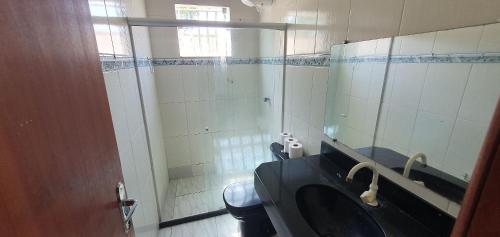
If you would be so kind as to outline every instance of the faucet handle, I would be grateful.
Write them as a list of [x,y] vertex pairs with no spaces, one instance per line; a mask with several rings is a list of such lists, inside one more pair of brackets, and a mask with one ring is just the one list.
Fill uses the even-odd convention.
[[372,191],[370,188],[370,190],[363,192],[360,196],[360,197],[363,202],[364,203],[374,207],[378,206],[378,202],[376,196],[376,191]]
[[364,192],[360,195],[360,197],[364,203],[374,207],[378,206],[378,203],[376,197],[378,189],[378,185],[377,184],[379,175],[377,170],[371,163],[367,162],[362,162],[352,167],[348,174],[346,178],[346,182],[351,183],[353,179],[356,172],[362,168],[368,168],[372,170],[372,181],[370,185],[369,186],[369,190]]
[[364,192],[360,195],[360,197],[363,202],[364,203],[374,207],[378,206],[377,196],[378,186],[377,184],[373,184],[373,183],[369,185],[369,190]]

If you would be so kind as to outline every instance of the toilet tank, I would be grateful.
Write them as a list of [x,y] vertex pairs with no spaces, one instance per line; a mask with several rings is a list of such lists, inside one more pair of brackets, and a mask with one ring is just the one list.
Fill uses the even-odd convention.
[[282,160],[289,159],[288,154],[282,152],[284,146],[276,142],[275,142],[271,144],[270,147],[272,157],[272,161],[277,161]]

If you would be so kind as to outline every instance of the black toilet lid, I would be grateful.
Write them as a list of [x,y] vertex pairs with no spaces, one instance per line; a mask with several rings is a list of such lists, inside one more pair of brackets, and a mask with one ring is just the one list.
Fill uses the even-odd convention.
[[235,183],[234,183],[227,186],[224,191],[223,196],[224,201],[229,212],[235,214],[263,208],[260,199],[255,191],[254,186],[253,180]]

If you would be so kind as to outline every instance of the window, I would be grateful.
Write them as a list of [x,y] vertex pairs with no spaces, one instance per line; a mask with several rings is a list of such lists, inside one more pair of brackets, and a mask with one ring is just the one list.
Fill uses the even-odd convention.
[[[231,35],[229,29],[204,27],[179,27],[178,31],[179,49],[181,57],[222,57],[231,56]],[[224,21],[228,22],[230,18],[230,11],[229,7],[209,6],[195,5],[175,4],[176,19],[181,20],[217,21]]]

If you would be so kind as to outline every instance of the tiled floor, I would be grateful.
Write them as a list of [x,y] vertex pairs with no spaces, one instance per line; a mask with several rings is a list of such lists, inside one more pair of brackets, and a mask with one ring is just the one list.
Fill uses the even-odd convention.
[[234,133],[215,136],[213,149],[214,151],[213,163],[205,164],[200,164],[199,175],[192,177],[170,180],[167,194],[167,198],[165,208],[162,213],[162,221],[166,221],[217,210],[225,208],[222,196],[223,189],[229,184],[244,180],[253,179],[253,172],[258,165],[272,160],[269,148],[271,141],[270,135],[256,131],[245,131],[238,134]]
[[219,216],[175,226],[161,229],[160,232],[159,237],[237,237],[241,236],[241,235],[237,220],[228,214]]

